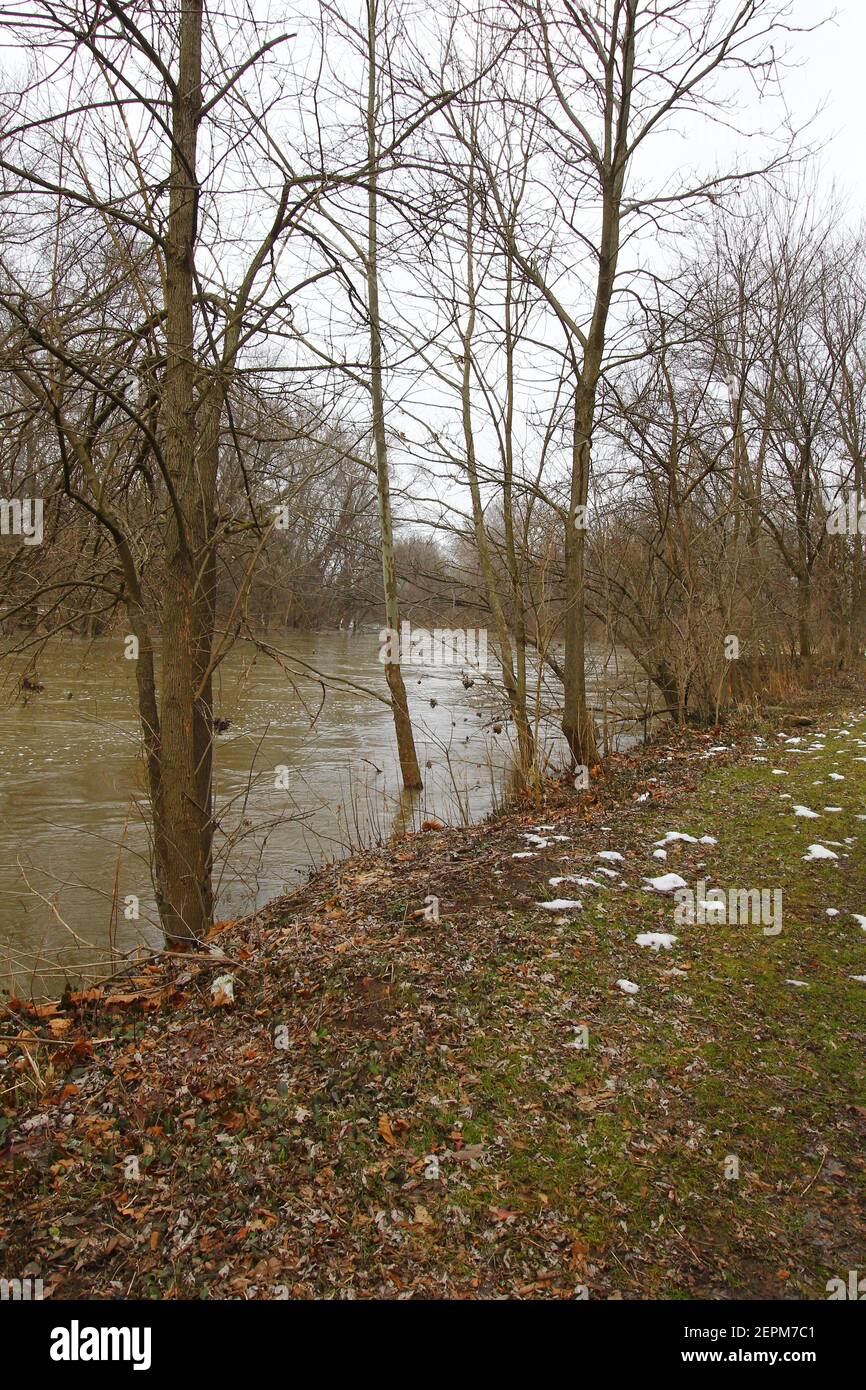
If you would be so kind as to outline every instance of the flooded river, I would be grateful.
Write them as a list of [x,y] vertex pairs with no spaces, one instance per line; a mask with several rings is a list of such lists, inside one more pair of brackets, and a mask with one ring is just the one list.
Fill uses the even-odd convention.
[[[247,644],[238,643],[218,671],[215,710],[230,726],[217,738],[215,775],[218,811],[217,918],[232,919],[297,886],[315,866],[433,817],[452,823],[484,816],[506,789],[511,744],[491,672],[465,688],[459,665],[404,670],[426,787],[419,795],[400,794],[389,707],[364,692],[385,690],[376,633],[292,633],[271,637],[273,645],[330,678],[326,695],[313,674],[293,682],[282,668]],[[0,988],[20,990],[55,993],[84,967],[103,971],[137,946],[153,948],[161,944],[149,879],[144,782],[134,701],[134,672],[119,638],[57,643],[38,661],[40,692],[21,697],[13,669],[5,666],[0,711],[3,763],[0,802]],[[628,663],[613,675],[613,684],[636,689]]]

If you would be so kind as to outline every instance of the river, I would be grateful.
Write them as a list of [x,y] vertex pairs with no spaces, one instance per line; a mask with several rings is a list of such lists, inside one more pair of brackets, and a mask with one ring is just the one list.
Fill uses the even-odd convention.
[[[405,675],[426,787],[413,798],[400,793],[390,709],[364,691],[385,691],[376,633],[290,633],[269,636],[273,646],[330,677],[326,695],[311,673],[297,680],[250,644],[238,642],[218,670],[214,711],[230,725],[216,740],[217,854],[217,919],[232,919],[299,885],[314,867],[433,817],[450,823],[487,814],[506,790],[511,744],[492,668],[466,689],[459,665],[406,666]],[[135,706],[133,670],[120,637],[90,641],[71,639],[53,644],[38,660],[39,693],[19,694],[20,663],[4,665],[5,684],[0,692],[0,734],[4,755],[0,796],[0,989],[36,994],[60,992],[67,977],[104,973],[137,947],[149,950],[162,945],[149,878],[143,771]],[[603,662],[613,691],[642,689],[629,662],[618,658],[613,676],[609,654],[599,654],[590,665],[590,682],[598,692]]]

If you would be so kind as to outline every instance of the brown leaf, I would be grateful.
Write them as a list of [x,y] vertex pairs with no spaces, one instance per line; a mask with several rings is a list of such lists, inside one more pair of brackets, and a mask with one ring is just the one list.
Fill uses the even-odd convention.
[[389,1118],[385,1113],[379,1116],[378,1125],[378,1132],[382,1139],[390,1146],[396,1148],[396,1141]]

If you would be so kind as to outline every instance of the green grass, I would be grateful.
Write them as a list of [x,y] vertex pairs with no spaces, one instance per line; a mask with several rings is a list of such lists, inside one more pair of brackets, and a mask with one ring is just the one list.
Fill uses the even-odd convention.
[[[565,798],[544,811],[569,837],[527,862],[511,859],[529,823],[521,814],[439,840],[421,837],[366,866],[367,898],[329,880],[322,899],[342,902],[332,930],[320,905],[279,954],[279,923],[258,941],[263,963],[250,963],[236,1011],[210,1011],[192,996],[177,1013],[147,1020],[138,1107],[128,1099],[124,1057],[70,1105],[77,1124],[51,1131],[8,1165],[8,1238],[19,1265],[56,1244],[55,1229],[87,1231],[86,1255],[64,1270],[61,1290],[234,1296],[279,1283],[303,1294],[572,1296],[585,1286],[592,1297],[825,1297],[826,1280],[866,1266],[866,984],[866,935],[851,915],[866,908],[866,774],[854,736],[866,738],[866,719],[858,718],[850,734],[797,754],[781,743],[714,761],[702,759],[699,736],[679,743],[681,761],[627,764],[612,779],[592,823]],[[783,890],[783,931],[769,938],[758,924],[676,926],[672,899],[642,890],[642,878],[668,871],[726,888]],[[552,874],[590,874],[602,847],[621,850],[626,887],[577,890],[585,908],[560,920],[537,907]],[[143,1146],[144,1126],[158,1126],[142,1195],[119,1196],[118,1160]],[[182,1267],[170,1252],[176,1210],[192,1212],[197,1243]],[[669,829],[717,837],[717,846],[672,844],[666,862],[652,858],[653,844]],[[87,1128],[110,1093],[125,1129],[104,1138]],[[802,861],[809,842],[850,839],[838,863]],[[430,890],[451,907],[436,927],[410,918]],[[633,941],[640,931],[675,932],[675,949],[654,954]],[[286,1019],[294,1036],[290,1052],[274,1054],[273,1023]],[[102,1254],[106,1229],[125,1231],[125,1242]],[[567,1046],[581,1024],[590,1032],[586,1051]],[[822,813],[819,821],[794,817],[795,802]],[[441,1181],[424,1177],[431,1154],[439,1156]],[[198,1077],[197,1101],[172,1090]],[[640,985],[632,998],[615,987],[622,976]],[[657,798],[638,803],[631,793],[651,784]]]
[[[482,1068],[474,1094],[472,1133],[491,1143],[505,1135],[509,1151],[492,1184],[479,1175],[461,1203],[482,1222],[488,1203],[523,1210],[553,1209],[601,1261],[618,1260],[624,1289],[648,1296],[708,1291],[816,1297],[855,1244],[866,1263],[860,1214],[866,1209],[866,1181],[855,1107],[864,1103],[865,986],[847,977],[866,973],[866,937],[849,913],[866,910],[866,841],[854,816],[866,807],[866,763],[851,762],[852,738],[828,738],[822,751],[766,753],[770,761],[710,769],[696,792],[632,817],[627,831],[634,851],[626,877],[677,870],[692,884],[705,874],[716,886],[783,890],[783,931],[766,938],[760,924],[674,926],[670,900],[606,888],[562,934],[559,957],[542,961],[558,991],[585,1001],[574,1013],[590,1022],[590,1050],[578,1053],[553,1045],[544,1009],[523,1018],[518,1041],[500,1025],[514,986],[495,969],[464,985],[459,995],[474,1013],[477,1030],[466,1064]],[[717,847],[671,846],[665,865],[650,858],[651,844],[670,828],[717,836]],[[838,865],[802,861],[809,842],[858,836]],[[650,953],[632,944],[639,929],[674,931],[680,939],[672,952]],[[546,926],[540,914],[524,918],[523,950],[506,958],[533,961]],[[578,1092],[598,1095],[613,1082],[613,1100],[587,1112],[574,1102]],[[611,987],[621,973],[641,984],[633,1003]],[[795,801],[821,811],[821,820],[794,818]],[[803,1231],[819,1220],[827,1225],[817,1246]],[[787,778],[770,775],[772,764],[790,770]],[[824,804],[844,806],[842,814],[823,814]],[[725,1177],[734,1157],[740,1178]],[[826,778],[840,768],[846,782]],[[570,959],[569,936],[580,954]],[[808,990],[785,983],[804,979]],[[685,976],[667,975],[685,965]]]

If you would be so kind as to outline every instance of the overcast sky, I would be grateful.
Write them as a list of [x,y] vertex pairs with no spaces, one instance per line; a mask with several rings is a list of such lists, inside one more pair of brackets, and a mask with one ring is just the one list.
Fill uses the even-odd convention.
[[801,24],[815,23],[823,16],[835,13],[836,18],[815,33],[796,37],[792,45],[794,52],[804,62],[799,70],[788,74],[786,85],[792,108],[801,118],[824,101],[827,105],[817,127],[823,138],[834,137],[821,158],[824,167],[862,212],[866,213],[866,79],[864,75],[864,55],[866,51],[866,0],[794,0],[794,18]]

